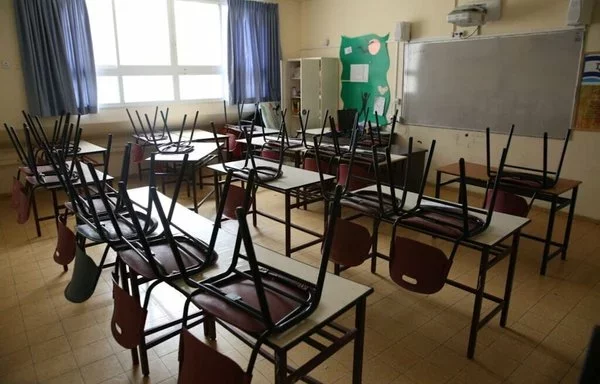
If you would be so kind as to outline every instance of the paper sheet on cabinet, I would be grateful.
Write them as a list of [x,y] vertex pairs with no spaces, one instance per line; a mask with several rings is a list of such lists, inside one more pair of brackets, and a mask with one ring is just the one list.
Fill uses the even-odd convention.
[[369,64],[351,64],[350,69],[350,81],[353,82],[368,82],[369,72]]
[[374,113],[376,113],[379,115],[377,116],[382,116],[384,114],[385,102],[385,98],[380,96],[378,97],[376,97],[374,101]]

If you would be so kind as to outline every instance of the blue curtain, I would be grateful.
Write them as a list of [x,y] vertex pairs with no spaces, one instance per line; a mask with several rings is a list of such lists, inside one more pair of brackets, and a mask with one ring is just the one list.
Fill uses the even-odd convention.
[[280,101],[280,56],[279,17],[277,4],[242,0],[228,0],[228,67],[230,102],[236,104],[247,102]]
[[30,113],[41,116],[54,116],[64,113],[88,114],[97,112],[97,89],[93,51],[89,21],[85,0],[14,0],[18,36],[20,44],[24,77]]

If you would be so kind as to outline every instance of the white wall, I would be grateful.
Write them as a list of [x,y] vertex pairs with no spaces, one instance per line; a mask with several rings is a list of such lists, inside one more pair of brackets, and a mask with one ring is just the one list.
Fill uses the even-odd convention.
[[[452,25],[446,22],[446,15],[457,3],[453,0],[373,0],[369,1],[355,0],[306,0],[302,2],[301,56],[338,56],[341,35],[356,36],[368,33],[376,33],[382,35],[392,32],[397,21],[408,21],[412,23],[412,38],[439,37],[449,37],[453,30]],[[577,204],[577,214],[600,220],[600,204],[595,200],[600,192],[600,158],[597,154],[600,149],[600,132],[575,131],[567,152],[562,176],[583,181]],[[569,0],[503,0],[502,20],[484,25],[481,34],[496,34],[522,32],[566,27],[565,20]],[[400,126],[398,130],[402,137],[412,136],[427,147],[433,138],[438,140],[432,168],[456,161],[461,157],[473,162],[485,162],[485,133],[414,126]],[[541,167],[542,157],[541,139],[518,137],[512,141],[510,163]],[[396,73],[402,73],[402,47],[397,43],[388,43],[391,61],[388,79],[392,89],[392,99],[400,87],[401,79],[396,79]],[[585,47],[586,52],[600,51],[600,6],[596,6],[594,20],[587,33]],[[550,140],[550,164],[557,164],[563,142]],[[493,153],[499,153],[506,138],[493,135],[492,139]],[[328,37],[331,42],[329,47],[324,46],[324,42]],[[435,172],[430,172],[430,181],[434,180]]]

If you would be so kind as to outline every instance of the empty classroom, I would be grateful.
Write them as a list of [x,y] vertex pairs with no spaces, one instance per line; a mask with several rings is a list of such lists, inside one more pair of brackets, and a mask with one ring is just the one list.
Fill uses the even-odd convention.
[[181,383],[363,383],[367,384],[474,383],[600,383],[600,156],[600,9],[595,0],[87,0],[1,0],[0,5],[0,118],[4,132],[0,136],[0,269],[0,383]]

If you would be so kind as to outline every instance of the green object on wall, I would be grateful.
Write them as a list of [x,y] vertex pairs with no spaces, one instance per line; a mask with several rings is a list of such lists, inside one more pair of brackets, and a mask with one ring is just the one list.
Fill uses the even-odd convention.
[[[357,37],[341,36],[340,58],[342,65],[342,72],[341,79],[342,83],[341,96],[345,109],[356,109],[361,112],[363,105],[363,99],[366,99],[368,110],[369,108],[368,120],[375,123],[375,111],[377,111],[380,126],[387,124],[386,116],[390,101],[390,91],[387,76],[390,65],[390,60],[387,45],[389,34],[383,37],[375,34],[369,34]],[[359,119],[364,122],[364,114]]]

